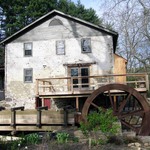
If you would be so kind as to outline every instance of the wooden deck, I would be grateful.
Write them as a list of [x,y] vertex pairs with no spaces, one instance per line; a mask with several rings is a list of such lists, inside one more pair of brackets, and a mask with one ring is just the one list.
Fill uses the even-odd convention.
[[[90,95],[93,91],[104,85],[108,84],[117,83],[125,84],[136,89],[138,91],[143,93],[148,91],[149,89],[149,84],[148,75],[144,73],[140,74],[130,74],[106,75],[94,76],[74,77],[47,78],[39,79],[36,80],[36,96],[39,97],[54,97],[58,98],[65,97],[76,97],[78,94],[78,97],[86,96]],[[82,79],[86,79],[90,82],[86,83],[82,83],[78,82],[78,84],[73,84],[73,81],[76,80],[81,81]]]
[[[122,84],[125,84],[130,86],[134,88],[140,92],[145,93],[149,90],[149,86],[148,75],[146,74],[125,74],[123,75],[107,75],[99,76],[77,77],[69,77],[55,78],[51,78],[37,79],[36,86],[36,96],[44,99],[45,98],[52,98],[76,98],[76,106],[74,111],[70,112],[68,110],[68,114],[67,115],[63,108],[63,110],[52,110],[54,109],[45,110],[45,107],[40,108],[40,107],[34,110],[25,110],[21,108],[13,108],[9,110],[4,110],[0,111],[0,131],[50,131],[62,129],[64,126],[69,125],[74,125],[75,121],[75,115],[77,110],[79,110],[79,97],[87,97],[95,90],[104,85],[113,83],[117,83],[118,78],[122,77],[126,79],[126,82],[122,82]],[[77,83],[79,84],[72,84],[74,79],[84,79],[82,78],[88,79],[89,82],[85,84]],[[109,92],[116,94],[121,93],[124,91],[114,90]]]

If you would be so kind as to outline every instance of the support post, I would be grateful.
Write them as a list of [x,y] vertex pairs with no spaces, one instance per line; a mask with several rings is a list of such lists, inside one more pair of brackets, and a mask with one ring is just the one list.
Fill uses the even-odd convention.
[[15,130],[16,126],[16,110],[19,110],[24,111],[24,106],[20,107],[11,108],[11,125],[9,126],[12,126]]
[[11,125],[15,130],[16,124],[16,111],[12,111],[11,114]]
[[117,109],[116,106],[117,106],[116,102],[117,100],[115,95],[114,98],[114,109],[115,113]]
[[76,97],[76,111],[79,111],[79,97]]
[[37,127],[41,128],[41,110],[38,110],[37,115]]
[[71,76],[71,84],[70,82],[71,87],[71,91],[73,94],[73,78]]
[[36,95],[39,95],[39,81],[40,80],[36,79]]
[[67,108],[64,108],[64,124],[66,128],[68,124],[68,113]]
[[36,126],[40,128],[41,128],[42,124],[41,125],[42,114],[42,110],[48,110],[48,106],[44,106],[46,107],[38,107],[37,110],[37,122]]
[[147,73],[146,75],[146,88],[148,92],[149,90],[149,78]]

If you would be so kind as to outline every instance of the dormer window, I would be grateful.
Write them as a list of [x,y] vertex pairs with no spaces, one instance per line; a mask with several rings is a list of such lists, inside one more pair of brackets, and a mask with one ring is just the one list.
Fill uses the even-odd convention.
[[82,53],[91,53],[91,39],[89,38],[83,38],[81,41],[81,47]]
[[24,43],[24,56],[29,57],[27,56],[32,56],[32,43],[31,42],[29,43]]
[[49,26],[52,26],[63,25],[62,21],[58,19],[53,19],[49,24]]

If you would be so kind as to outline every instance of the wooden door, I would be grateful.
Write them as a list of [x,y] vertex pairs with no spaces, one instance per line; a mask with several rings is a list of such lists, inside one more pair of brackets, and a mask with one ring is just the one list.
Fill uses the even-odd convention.
[[51,99],[49,98],[44,98],[44,106],[48,106],[48,109],[52,108],[51,107]]

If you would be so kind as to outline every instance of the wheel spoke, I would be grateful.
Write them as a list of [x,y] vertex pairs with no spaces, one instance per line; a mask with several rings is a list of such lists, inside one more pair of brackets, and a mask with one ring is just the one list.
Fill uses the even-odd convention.
[[124,107],[131,96],[133,94],[129,93],[126,99],[124,99],[119,108],[118,111],[120,113]]
[[110,93],[110,89],[108,92],[108,93],[111,104],[111,105],[114,110],[114,106],[112,98]]
[[144,115],[144,111],[142,110],[136,110],[138,111],[129,112],[124,114],[120,114],[119,118],[124,118],[128,116],[134,116],[132,115],[139,116],[143,116]]
[[91,105],[92,105],[98,109],[100,107],[92,102]]
[[121,123],[126,126],[128,127],[137,133],[139,132],[139,128],[135,127],[132,125],[123,120],[121,120]]

